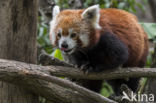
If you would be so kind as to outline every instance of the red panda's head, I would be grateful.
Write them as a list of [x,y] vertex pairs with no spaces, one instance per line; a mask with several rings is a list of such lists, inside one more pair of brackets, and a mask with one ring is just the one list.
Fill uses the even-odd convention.
[[97,36],[98,38],[96,31],[97,31],[101,28],[99,24],[100,14],[100,9],[98,5],[95,5],[90,7],[85,10],[65,10],[60,12],[59,7],[57,6],[54,7],[53,12],[53,18],[51,22],[50,23],[50,39],[53,45],[57,47],[63,51],[65,53],[70,54],[79,48],[85,48],[90,46],[96,42]]

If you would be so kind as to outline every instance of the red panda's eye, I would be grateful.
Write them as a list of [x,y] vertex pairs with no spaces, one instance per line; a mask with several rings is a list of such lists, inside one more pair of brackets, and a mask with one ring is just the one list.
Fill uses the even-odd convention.
[[61,33],[58,33],[58,37],[60,38],[61,37]]
[[72,38],[76,37],[77,34],[76,33],[72,33],[71,35],[71,39]]

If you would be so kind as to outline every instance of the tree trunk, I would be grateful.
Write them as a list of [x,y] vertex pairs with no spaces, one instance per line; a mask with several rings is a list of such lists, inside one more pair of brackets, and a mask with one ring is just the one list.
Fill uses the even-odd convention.
[[[37,0],[0,0],[0,48],[0,58],[7,59],[22,61],[30,63],[36,63],[36,58],[37,53],[36,46],[36,42],[37,22]],[[37,103],[38,101],[38,96],[35,95],[23,89],[22,87],[8,83],[4,82],[0,82],[0,103]]]
[[151,10],[151,12],[153,16],[154,21],[156,22],[156,1],[154,0],[148,0]]

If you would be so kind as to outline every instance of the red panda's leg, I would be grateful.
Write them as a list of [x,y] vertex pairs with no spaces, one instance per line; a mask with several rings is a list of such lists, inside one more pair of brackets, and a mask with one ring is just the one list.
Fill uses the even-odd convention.
[[[122,93],[122,92],[120,88],[122,84],[125,84],[135,93],[137,89],[139,84],[140,78],[130,78],[127,80],[123,79],[119,79],[107,81],[112,87],[114,91],[114,94],[118,96],[123,94]],[[139,64],[135,66],[137,67],[139,67],[143,68],[144,67],[146,63],[146,59],[148,51],[146,52],[145,52],[141,59],[138,63]],[[129,67],[131,66],[127,66],[125,67]]]
[[120,88],[122,84],[125,84],[126,85],[135,93],[138,87],[139,82],[140,78],[129,78],[129,80],[121,79],[112,80],[106,81],[111,85],[115,95],[118,96],[124,95],[122,94],[123,90],[122,92]]
[[95,72],[101,72],[107,69],[114,69],[120,66],[126,62],[128,58],[129,55],[127,46],[114,34],[107,32],[108,33],[101,34],[101,36],[99,42],[92,48],[91,48],[87,51],[89,64],[85,65],[83,69],[84,71]]
[[89,80],[82,79],[74,81],[86,88],[95,92],[99,93],[100,92],[102,88],[103,80]]

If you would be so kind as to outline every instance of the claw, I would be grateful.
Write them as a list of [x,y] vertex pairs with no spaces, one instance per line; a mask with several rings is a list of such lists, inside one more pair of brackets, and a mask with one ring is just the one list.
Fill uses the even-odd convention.
[[82,66],[84,67],[80,69],[82,70],[85,74],[87,74],[93,70],[93,67],[88,64],[84,66]]
[[78,65],[74,65],[75,68],[79,68],[79,66]]
[[80,70],[83,70],[83,67],[84,69],[86,65],[82,65],[80,68]]
[[86,65],[83,65],[81,66],[81,70],[86,71],[88,69],[89,65],[87,63]]
[[89,62],[86,63],[81,66],[81,68],[85,68],[84,69],[89,67],[90,63],[89,65]]
[[93,67],[89,66],[91,67],[87,67],[89,68],[85,71],[85,74],[89,74],[88,73],[93,71]]
[[87,74],[93,70],[93,68],[88,62],[84,64],[80,66],[81,65],[74,65],[74,67],[79,69],[80,70],[84,72],[84,74]]
[[87,70],[83,72],[85,73],[83,74],[86,74],[86,76],[89,72],[89,70]]

